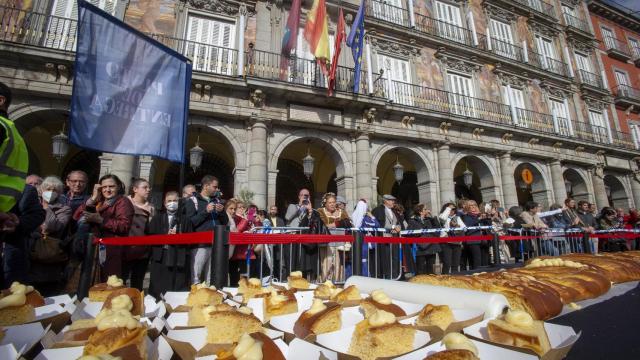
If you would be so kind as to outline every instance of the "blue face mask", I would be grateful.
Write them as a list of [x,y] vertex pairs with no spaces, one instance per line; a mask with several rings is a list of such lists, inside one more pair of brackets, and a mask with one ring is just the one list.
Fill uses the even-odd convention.
[[174,201],[170,202],[169,201],[166,205],[167,210],[171,212],[173,212],[177,210],[178,208],[178,202]]

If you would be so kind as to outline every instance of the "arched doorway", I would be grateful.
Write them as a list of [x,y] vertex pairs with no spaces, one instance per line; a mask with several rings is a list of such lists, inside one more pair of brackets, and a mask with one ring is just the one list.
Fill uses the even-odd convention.
[[609,204],[609,206],[616,208],[622,208],[628,211],[629,205],[629,198],[622,182],[612,175],[606,175],[604,178],[605,189]]
[[[342,162],[336,150],[322,140],[311,138],[303,138],[292,142],[286,146],[280,154],[277,161],[276,194],[275,200],[280,212],[284,212],[289,204],[298,202],[298,191],[304,187],[309,188],[314,208],[320,206],[322,196],[329,191],[345,197],[344,189],[340,189],[336,181],[337,177],[337,170]],[[308,178],[304,173],[303,160],[308,154],[313,158],[313,170]]]
[[547,209],[549,206],[549,187],[547,186],[543,175],[537,167],[530,163],[521,163],[515,168],[514,177],[519,205],[522,206],[528,201],[534,201],[540,204],[543,209]]
[[[407,212],[410,212],[414,205],[420,202],[418,187],[418,179],[416,165],[416,161],[417,156],[409,150],[404,148],[396,148],[384,153],[378,162],[376,168],[376,175],[378,179],[377,186],[377,194],[380,197],[386,194],[390,194],[396,197],[399,204],[403,206]],[[396,179],[396,167],[397,169],[399,164],[402,174],[401,180]]]
[[[199,146],[204,150],[201,167],[194,169],[189,166],[189,150],[186,151],[185,158],[187,162],[184,169],[184,184],[192,184],[196,185],[197,190],[200,191],[200,182],[203,176],[208,175],[213,175],[219,179],[219,186],[223,194],[223,198],[228,199],[234,197],[235,193],[234,182],[235,157],[231,146],[227,139],[219,133],[208,127],[194,126],[190,126],[188,131],[187,140],[187,147],[191,148],[198,142]],[[162,193],[173,190],[181,192],[179,188],[181,167],[179,163],[173,163],[163,160],[158,160],[156,166],[156,173],[165,175],[160,177],[159,183],[157,176],[155,187],[162,189]]]
[[[487,164],[479,158],[475,156],[466,156],[459,160],[456,164],[453,171],[454,175],[454,185],[456,200],[463,199],[475,200],[478,204],[496,199],[495,184],[491,170]],[[444,198],[443,201],[449,201]]]
[[563,174],[565,183],[565,189],[567,193],[567,197],[570,197],[577,201],[589,201],[589,193],[586,181],[583,177],[577,170],[569,168],[570,169],[565,170]]

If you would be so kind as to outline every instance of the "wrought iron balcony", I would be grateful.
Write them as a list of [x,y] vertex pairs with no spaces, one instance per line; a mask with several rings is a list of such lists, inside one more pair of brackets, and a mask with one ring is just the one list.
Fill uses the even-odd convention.
[[576,137],[580,138],[580,139],[595,143],[610,144],[607,129],[604,127],[593,125],[589,123],[581,122],[574,122],[575,133]]
[[602,82],[602,77],[596,74],[580,69],[576,70],[578,80],[581,84],[590,86],[596,88],[600,89],[604,89],[603,80]]
[[568,68],[567,64],[559,60],[537,53],[533,51],[529,51],[528,57],[529,63],[536,67],[564,77],[568,77]]
[[555,130],[552,115],[548,114],[540,113],[534,111],[518,108],[516,108],[516,115],[515,124],[520,127],[527,128],[540,132],[547,133],[554,133]]
[[365,15],[381,21],[403,26],[404,27],[411,27],[408,9],[406,9],[389,4],[385,1],[373,0],[365,3]]
[[640,47],[631,47],[633,60],[635,65],[638,67],[640,67]]
[[567,13],[563,13],[564,20],[568,30],[578,29],[581,32],[592,35],[588,22],[577,17]]
[[612,89],[614,100],[616,104],[626,108],[633,105],[636,112],[640,110],[640,90],[627,85],[618,85]]
[[605,47],[605,48],[609,56],[616,58],[620,60],[625,61],[631,59],[631,52],[627,44],[613,37],[607,36],[603,38]]
[[491,52],[499,56],[503,57],[523,63],[527,62],[526,61],[524,54],[523,48],[519,46],[491,37]]
[[[476,46],[474,40],[472,31],[465,28],[436,19],[420,14],[415,14],[415,27],[417,31],[443,39],[448,40],[464,45],[472,47]],[[484,49],[484,44],[480,43],[480,39],[478,39],[478,46]]]
[[573,136],[573,131],[571,123],[567,118],[560,117],[556,117],[557,127],[557,133],[562,136],[568,137]]
[[56,50],[69,51],[75,51],[77,27],[77,20],[73,19],[26,11],[9,7],[0,6],[0,40],[2,41],[44,47]]

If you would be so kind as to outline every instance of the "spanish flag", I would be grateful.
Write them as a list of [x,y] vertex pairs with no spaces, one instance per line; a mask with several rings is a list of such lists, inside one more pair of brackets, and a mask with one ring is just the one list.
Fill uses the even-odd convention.
[[304,31],[304,37],[309,44],[311,52],[313,53],[324,74],[327,75],[327,67],[326,65],[330,57],[330,49],[328,27],[328,16],[327,16],[325,0],[315,0],[307,17],[307,20]]

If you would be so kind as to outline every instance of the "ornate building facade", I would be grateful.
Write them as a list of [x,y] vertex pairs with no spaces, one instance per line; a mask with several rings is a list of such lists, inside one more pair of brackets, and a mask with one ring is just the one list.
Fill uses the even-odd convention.
[[[375,203],[381,194],[394,193],[406,207],[421,201],[436,211],[445,202],[464,197],[484,201],[495,199],[510,207],[533,199],[547,206],[570,196],[595,202],[597,206],[640,207],[639,143],[621,113],[617,95],[604,71],[602,50],[586,3],[579,0],[399,0],[366,1],[366,48],[359,89],[353,90],[353,61],[350,50],[344,47],[338,62],[336,94],[327,97],[326,81],[300,35],[295,58],[280,70],[280,46],[291,2],[279,0],[241,2],[229,0],[89,0],[130,25],[192,59],[193,69],[187,149],[197,144],[205,150],[201,166],[185,169],[186,182],[194,183],[206,172],[219,176],[225,195],[252,192],[254,202],[261,207],[295,201],[298,187],[307,186],[318,197],[329,190],[345,197],[352,206],[361,197]],[[65,127],[71,93],[77,12],[74,0],[1,0],[0,79],[17,93],[9,115],[24,133],[31,153],[31,172],[63,174],[74,168],[96,169],[91,178],[110,171],[127,180],[134,176],[150,178],[157,202],[164,191],[178,188],[181,166],[152,158],[95,153],[73,147],[57,160],[51,154],[51,138]],[[347,25],[351,24],[360,3],[353,0],[339,1],[327,1],[331,35],[335,30],[339,7],[344,9]],[[314,160],[312,171],[304,171],[303,159],[308,155]],[[302,29],[312,1],[303,1]]]

